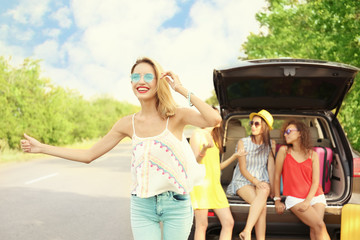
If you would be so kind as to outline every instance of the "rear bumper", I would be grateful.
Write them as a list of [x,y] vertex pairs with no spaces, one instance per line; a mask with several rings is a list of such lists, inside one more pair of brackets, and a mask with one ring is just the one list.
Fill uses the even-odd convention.
[[[276,213],[275,209],[275,205],[267,205],[267,223],[289,223],[291,222],[296,223],[301,221],[289,210],[285,210],[285,212],[280,215]],[[324,219],[325,223],[334,224],[340,224],[341,220],[341,214],[342,206],[327,206],[325,210],[325,214]],[[250,204],[230,204],[230,208],[235,221],[242,221],[246,222],[247,217],[249,210]]]
[[[267,235],[285,235],[291,236],[295,235],[300,236],[309,236],[309,228],[298,219],[290,210],[286,210],[283,214],[280,215],[276,213],[274,204],[268,202],[267,209],[267,214],[266,221],[267,225],[266,232]],[[327,206],[325,212],[324,221],[326,224],[329,233],[332,239],[337,239],[340,233],[341,221],[341,214],[342,206]],[[245,226],[249,210],[249,204],[238,204],[230,203],[231,212],[235,221],[234,234],[239,234],[240,232]],[[216,216],[210,217],[209,215],[208,220],[208,227],[209,231],[214,231],[221,228],[221,224]]]

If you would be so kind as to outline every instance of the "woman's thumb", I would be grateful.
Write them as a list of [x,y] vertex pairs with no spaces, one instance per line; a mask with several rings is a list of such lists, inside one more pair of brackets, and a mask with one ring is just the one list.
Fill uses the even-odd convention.
[[25,133],[24,132],[24,137],[28,140],[30,140],[30,137]]

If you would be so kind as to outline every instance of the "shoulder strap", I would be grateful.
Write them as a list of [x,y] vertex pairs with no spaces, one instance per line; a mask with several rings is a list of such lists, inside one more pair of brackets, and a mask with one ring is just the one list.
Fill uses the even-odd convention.
[[166,125],[166,129],[168,129],[169,116],[167,119]]
[[136,114],[135,112],[132,116],[132,122],[133,132],[133,136],[136,136],[135,129],[134,118]]

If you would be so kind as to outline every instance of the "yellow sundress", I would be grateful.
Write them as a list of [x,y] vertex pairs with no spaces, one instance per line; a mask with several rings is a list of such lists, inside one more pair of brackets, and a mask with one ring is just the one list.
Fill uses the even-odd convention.
[[[207,149],[206,154],[200,163],[205,165],[206,173],[204,180],[202,185],[194,186],[193,190],[190,193],[193,209],[216,209],[230,207],[224,191],[221,185],[220,180],[221,171],[220,169],[219,150],[214,143],[214,147]],[[200,144],[200,151],[203,145],[203,144],[207,144],[206,134],[209,134],[204,130],[198,128],[194,134],[199,134]]]

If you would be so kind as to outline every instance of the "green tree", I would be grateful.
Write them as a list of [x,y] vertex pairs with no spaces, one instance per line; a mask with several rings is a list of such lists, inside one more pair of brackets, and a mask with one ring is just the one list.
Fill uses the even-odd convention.
[[10,85],[8,81],[7,81],[9,72],[8,74],[8,71],[7,73],[8,65],[4,58],[0,58],[0,112],[0,153],[4,148],[8,147],[7,134],[8,133],[4,130],[8,128],[6,118],[9,122],[13,120],[13,116],[11,113],[12,109],[4,106],[8,106],[8,100],[7,96],[9,95],[10,91]]
[[212,96],[204,101],[206,102],[206,103],[210,105],[217,106],[219,105],[218,100],[216,96],[216,94],[214,90],[212,92]]
[[140,110],[141,107],[130,104],[126,102],[120,102],[115,99],[111,96],[103,95],[92,100],[93,113],[94,112],[98,113],[94,116],[97,120],[96,121],[98,124],[97,128],[98,132],[97,135],[101,136],[108,132],[113,125],[119,118],[129,114],[130,113],[136,112]]
[[21,67],[19,68],[14,68],[8,65],[6,61],[2,58],[2,64],[3,68],[0,75],[4,78],[6,88],[4,88],[2,99],[5,99],[5,105],[0,106],[5,114],[1,116],[1,122],[0,137],[5,139],[5,140],[10,147],[18,146],[20,137],[24,130],[25,129],[29,129],[35,127],[40,131],[41,131],[43,119],[42,120],[43,113],[42,102],[36,100],[44,94],[44,86],[46,85],[46,81],[39,78],[39,69],[38,62],[25,59]]
[[139,107],[125,102],[120,102],[110,97],[104,96],[91,100],[86,100],[76,91],[63,88],[52,84],[50,79],[40,78],[40,69],[38,60],[25,59],[23,63],[20,67],[11,67],[4,58],[0,57],[0,151],[7,147],[14,148],[19,148],[19,142],[24,132],[33,136],[46,143],[57,145],[69,144],[86,139],[97,138],[103,136],[119,118],[139,110]]
[[[261,34],[251,34],[242,47],[248,59],[271,58],[286,57],[316,59],[346,63],[360,68],[360,1],[356,0],[268,0],[268,6],[266,10],[257,14],[256,17],[262,28]],[[340,111],[339,118],[344,128],[348,135],[349,140],[356,149],[360,151],[360,128],[358,120],[360,117],[360,107],[359,103],[360,89],[359,76],[358,76],[353,87],[347,96]]]

